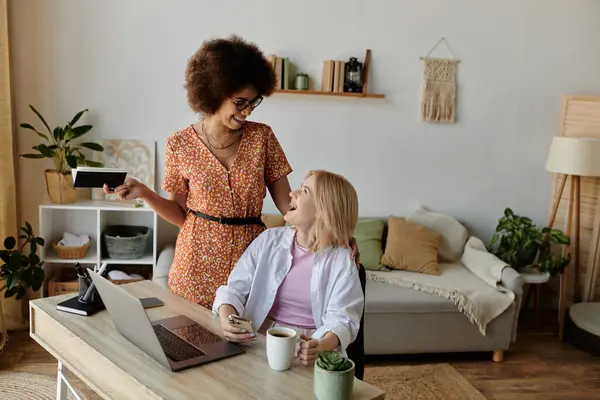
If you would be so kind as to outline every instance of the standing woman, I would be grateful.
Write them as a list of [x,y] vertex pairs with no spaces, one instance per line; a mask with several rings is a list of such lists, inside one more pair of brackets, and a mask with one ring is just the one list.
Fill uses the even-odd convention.
[[[246,120],[263,99],[274,91],[276,79],[273,69],[258,47],[235,36],[230,38],[209,40],[190,58],[186,72],[186,87],[189,106],[202,116],[199,121],[171,135],[166,141],[164,179],[161,187],[170,194],[167,200],[134,179],[128,179],[114,191],[122,199],[142,199],[164,219],[180,227],[176,243],[174,259],[169,272],[169,288],[174,293],[210,309],[213,303],[217,289],[227,283],[228,276],[247,247],[265,228],[260,218],[267,189],[279,211],[284,215],[288,209],[291,189],[287,176],[292,170],[278,141],[270,126]],[[114,193],[105,187],[105,193]]]

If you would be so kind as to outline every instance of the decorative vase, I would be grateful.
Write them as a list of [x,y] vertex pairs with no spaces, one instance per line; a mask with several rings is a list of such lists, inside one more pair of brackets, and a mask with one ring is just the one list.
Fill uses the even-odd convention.
[[45,175],[47,190],[50,199],[53,203],[60,204],[64,204],[73,203],[77,201],[78,196],[77,192],[72,183],[72,173],[63,174],[58,172],[55,170],[45,170]]
[[317,400],[348,400],[352,398],[355,370],[355,363],[350,359],[351,367],[344,371],[331,371],[320,368],[315,362],[314,367],[314,393]]

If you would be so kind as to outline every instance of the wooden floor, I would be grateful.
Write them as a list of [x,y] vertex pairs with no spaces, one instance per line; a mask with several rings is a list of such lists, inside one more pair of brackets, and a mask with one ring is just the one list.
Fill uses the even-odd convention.
[[[572,400],[576,399],[587,400],[600,399],[600,358],[592,356],[566,343],[561,343],[557,338],[553,315],[545,318],[546,324],[539,330],[535,330],[528,326],[529,315],[525,312],[517,341],[506,355],[503,363],[495,363],[491,361],[491,353],[478,353],[443,355],[407,356],[388,358],[369,358],[367,366],[371,365],[446,362],[450,363],[480,391],[487,399],[512,400],[536,399],[553,400]],[[56,375],[56,360],[35,342],[30,338],[27,331],[10,332],[8,348],[0,356],[0,370],[22,371]]]

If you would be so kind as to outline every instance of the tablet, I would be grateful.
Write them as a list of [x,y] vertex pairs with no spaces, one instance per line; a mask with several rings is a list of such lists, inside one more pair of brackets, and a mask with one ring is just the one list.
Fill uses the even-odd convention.
[[77,188],[102,188],[105,183],[110,189],[113,189],[124,183],[127,173],[125,169],[109,168],[79,167],[72,170],[73,182],[73,186]]

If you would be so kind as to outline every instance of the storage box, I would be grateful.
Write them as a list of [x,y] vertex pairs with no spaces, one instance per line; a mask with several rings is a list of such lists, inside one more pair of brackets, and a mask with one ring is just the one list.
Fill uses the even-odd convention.
[[[55,272],[48,281],[48,296],[54,296],[73,293],[77,293],[79,287],[76,273],[74,269],[72,270],[64,268]],[[145,277],[144,279],[110,280],[112,282],[118,285],[140,281],[146,279],[151,279],[151,274],[152,268],[148,266],[125,265],[125,266],[116,265],[107,267],[108,270],[120,270],[128,274],[138,274]]]

